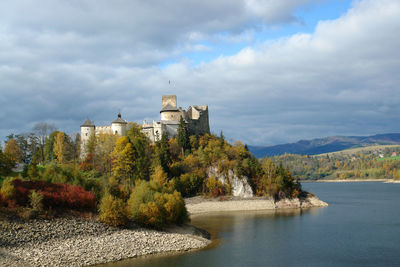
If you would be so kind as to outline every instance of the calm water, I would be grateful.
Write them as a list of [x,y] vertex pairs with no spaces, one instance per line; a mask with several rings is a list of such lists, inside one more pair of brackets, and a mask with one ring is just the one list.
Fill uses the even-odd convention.
[[323,200],[329,203],[329,207],[304,210],[296,210],[281,212],[243,212],[225,213],[217,215],[198,216],[192,219],[192,223],[211,232],[215,240],[211,246],[205,249],[198,251],[165,256],[154,256],[129,260],[117,263],[111,266],[200,266],[204,267],[217,266],[400,266],[400,184],[388,184],[369,182],[365,183],[303,183],[304,188],[313,192]]

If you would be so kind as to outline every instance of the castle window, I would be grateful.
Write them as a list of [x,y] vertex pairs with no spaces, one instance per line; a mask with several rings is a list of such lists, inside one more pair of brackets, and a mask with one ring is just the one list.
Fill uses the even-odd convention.
[[115,131],[115,134],[118,134],[118,131]]
[[88,136],[88,133],[86,133],[86,136]]

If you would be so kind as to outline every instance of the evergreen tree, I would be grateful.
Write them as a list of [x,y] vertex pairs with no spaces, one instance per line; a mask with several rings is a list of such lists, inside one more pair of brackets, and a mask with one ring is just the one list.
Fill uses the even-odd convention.
[[10,172],[11,174],[12,169],[15,165],[15,162],[12,160],[10,155],[8,154],[3,153],[1,149],[0,150],[0,176],[7,176]]
[[187,126],[182,116],[181,115],[178,129],[177,140],[179,145],[182,149],[182,154],[184,154],[184,151],[189,150],[190,150],[190,146],[189,135],[188,131]]
[[169,146],[168,139],[166,133],[163,133],[161,139],[161,140],[156,143],[157,147],[157,157],[160,164],[162,168],[165,173],[169,174],[169,165],[171,164],[171,160]]

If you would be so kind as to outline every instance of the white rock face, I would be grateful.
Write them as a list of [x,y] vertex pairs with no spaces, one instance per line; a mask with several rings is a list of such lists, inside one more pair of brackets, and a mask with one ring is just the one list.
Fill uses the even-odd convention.
[[219,172],[218,167],[215,166],[213,167],[208,168],[207,173],[209,177],[214,176],[225,185],[229,182],[231,186],[232,191],[232,195],[236,197],[249,198],[254,196],[251,186],[250,186],[248,181],[248,177],[244,176],[243,177],[239,177],[231,170],[228,171],[228,176],[227,178],[225,174]]

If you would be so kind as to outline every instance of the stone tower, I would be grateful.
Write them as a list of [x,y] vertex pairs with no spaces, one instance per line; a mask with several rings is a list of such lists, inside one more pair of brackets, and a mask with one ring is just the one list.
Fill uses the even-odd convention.
[[81,156],[83,159],[86,155],[86,147],[88,142],[91,135],[95,133],[95,127],[94,122],[91,121],[87,118],[83,123],[81,126]]
[[117,118],[113,121],[111,125],[113,135],[114,134],[118,134],[121,136],[125,136],[127,131],[127,122],[121,118],[121,114],[119,112]]
[[178,121],[179,123],[180,118],[182,115],[181,111],[177,108],[177,99],[176,95],[163,95],[162,98],[162,108],[160,112],[161,116],[161,121]]

